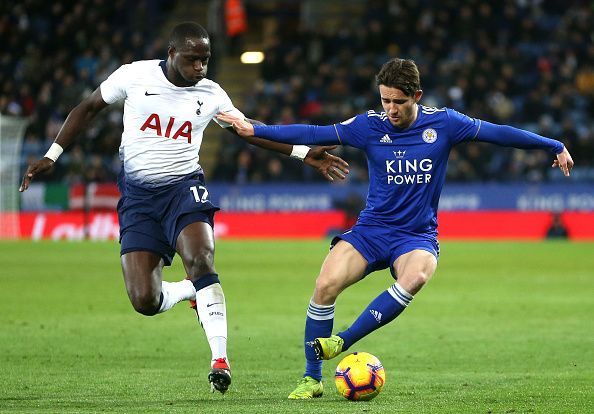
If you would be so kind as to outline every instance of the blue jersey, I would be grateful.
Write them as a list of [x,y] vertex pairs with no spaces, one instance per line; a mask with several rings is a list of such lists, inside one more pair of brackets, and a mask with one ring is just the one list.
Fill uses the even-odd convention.
[[369,111],[334,126],[341,144],[355,147],[364,150],[367,156],[369,175],[369,188],[366,205],[359,218],[359,223],[368,224],[387,225],[410,233],[432,233],[436,236],[438,202],[445,181],[448,157],[451,147],[460,142],[476,138],[481,122],[448,108],[437,109],[419,105],[417,118],[411,126],[403,130],[393,126],[384,112]]
[[498,125],[470,117],[449,108],[434,108],[418,105],[417,118],[409,128],[402,129],[392,126],[384,112],[368,111],[338,124],[327,126],[297,125],[269,126],[254,125],[254,136],[292,144],[307,144],[328,145],[337,144],[348,145],[365,151],[368,160],[369,186],[366,206],[359,216],[358,223],[394,227],[397,231],[436,236],[438,202],[445,180],[448,156],[451,148],[460,142],[474,140],[525,149],[543,149],[559,155],[565,148],[559,141],[506,125]]

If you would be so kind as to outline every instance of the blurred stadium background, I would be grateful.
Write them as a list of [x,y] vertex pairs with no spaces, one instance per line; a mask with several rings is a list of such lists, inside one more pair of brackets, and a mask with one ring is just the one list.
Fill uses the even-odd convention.
[[[25,0],[1,3],[0,93],[2,174],[0,232],[4,238],[117,238],[117,222],[113,212],[119,195],[114,184],[120,165],[117,153],[122,126],[120,105],[106,109],[71,149],[62,156],[55,172],[19,196],[15,191],[27,164],[45,153],[71,108],[121,64],[140,59],[166,58],[167,36],[174,23],[190,19],[202,23],[212,35],[213,51],[209,74],[227,90],[237,107],[250,117],[269,123],[335,123],[380,104],[372,78],[382,63],[394,56],[413,58],[420,67],[425,106],[449,106],[476,117],[520,127],[565,141],[577,164],[569,180],[565,180],[545,152],[504,149],[482,144],[459,145],[451,153],[446,187],[441,202],[440,235],[445,238],[543,238],[554,221],[573,239],[594,239],[594,22],[592,1],[519,0],[502,2],[462,1],[406,1],[249,1],[206,0],[189,2],[157,0],[105,2],[100,0],[54,1]],[[215,126],[208,127],[200,156],[214,200],[222,207],[217,226],[218,237],[320,237],[349,226],[363,204],[367,180],[365,159],[359,151],[344,147],[336,151],[352,165],[347,182],[327,184],[314,171],[288,158],[254,148]],[[260,64],[243,64],[240,58],[243,51],[263,51],[265,58]],[[15,117],[26,123],[15,125]]]

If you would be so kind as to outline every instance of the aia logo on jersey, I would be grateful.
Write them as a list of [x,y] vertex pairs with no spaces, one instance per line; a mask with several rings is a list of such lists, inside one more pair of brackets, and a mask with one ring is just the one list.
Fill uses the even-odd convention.
[[176,122],[174,117],[170,117],[165,127],[165,133],[163,134],[162,124],[158,114],[152,113],[140,128],[141,132],[147,129],[153,129],[158,136],[163,136],[169,138],[176,139],[180,137],[185,137],[188,143],[191,143],[192,124],[188,121],[184,121],[180,126],[176,128],[175,133],[171,135],[173,129]]
[[422,139],[427,143],[434,143],[437,139],[437,133],[434,129],[430,128],[423,130],[422,137]]

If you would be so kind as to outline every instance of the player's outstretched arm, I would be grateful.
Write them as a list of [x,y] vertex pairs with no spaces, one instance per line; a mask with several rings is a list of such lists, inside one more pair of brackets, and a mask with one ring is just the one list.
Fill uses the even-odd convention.
[[25,173],[19,191],[22,192],[28,189],[30,182],[38,175],[45,174],[50,172],[55,162],[64,149],[71,145],[76,137],[102,109],[107,106],[101,95],[100,88],[97,88],[92,94],[80,102],[76,107],[72,109],[61,128],[54,142],[44,157],[30,164]]
[[231,125],[234,130],[242,137],[247,138],[257,136],[263,139],[295,145],[334,145],[341,144],[337,134],[335,125],[324,126],[300,124],[284,125],[274,125],[270,126],[261,123],[254,125],[244,119],[225,113],[220,113],[216,115],[217,119]]
[[[303,159],[304,163],[315,169],[330,182],[336,179],[344,179],[349,172],[348,163],[339,157],[332,155],[328,151],[335,149],[337,145],[330,145],[328,146],[320,146],[313,148],[309,148]],[[258,121],[247,119],[242,119],[226,113],[219,113],[216,118],[231,125],[233,132],[240,136],[249,143],[256,146],[288,155],[292,155],[295,145],[272,141],[254,136],[254,125],[259,125],[264,126],[264,124]]]
[[559,167],[565,176],[569,176],[574,163],[570,154],[562,142],[556,140],[541,136],[532,132],[505,125],[499,125],[484,121],[481,121],[480,128],[477,134],[477,140],[492,143],[503,146],[513,147],[523,149],[540,149],[548,151],[556,155],[556,158],[553,163],[552,167]]

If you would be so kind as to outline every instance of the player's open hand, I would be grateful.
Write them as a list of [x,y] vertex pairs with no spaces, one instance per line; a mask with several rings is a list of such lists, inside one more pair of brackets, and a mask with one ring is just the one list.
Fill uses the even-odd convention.
[[565,176],[569,176],[572,168],[573,168],[574,164],[573,160],[570,154],[566,148],[560,153],[556,155],[557,159],[555,159],[552,165],[553,168],[559,167]]
[[20,193],[28,189],[30,183],[34,177],[38,175],[43,174],[50,172],[55,162],[48,158],[44,157],[29,165],[23,177],[22,183],[19,189]]
[[317,170],[329,181],[334,181],[335,178],[344,179],[349,172],[348,163],[341,158],[333,155],[328,152],[338,147],[335,145],[333,146],[319,146],[310,149],[305,157],[304,162]]
[[252,124],[244,119],[231,115],[228,113],[219,113],[215,116],[218,120],[229,124],[237,133],[239,135],[243,137],[254,137],[254,129]]

